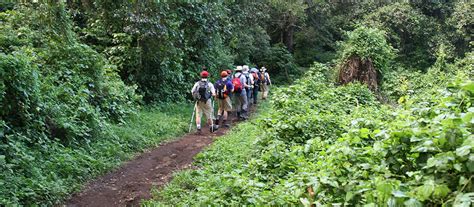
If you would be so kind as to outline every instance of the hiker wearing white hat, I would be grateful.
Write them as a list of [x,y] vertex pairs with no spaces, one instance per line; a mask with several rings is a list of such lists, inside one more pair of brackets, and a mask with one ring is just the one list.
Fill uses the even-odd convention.
[[253,77],[249,72],[249,67],[248,65],[244,65],[243,68],[243,74],[245,77],[246,78],[245,87],[247,98],[247,102],[249,106],[252,104],[252,97],[253,93],[252,91],[254,82]]
[[261,82],[260,86],[262,93],[262,99],[264,100],[268,97],[268,93],[270,88],[271,82],[271,80],[266,68],[264,67],[263,66],[260,70],[260,78]]
[[248,106],[247,97],[247,93],[245,89],[245,85],[247,81],[246,77],[244,76],[242,72],[243,68],[242,66],[237,66],[235,70],[235,73],[232,79],[232,83],[234,88],[234,95],[236,104],[234,108],[236,109],[237,113],[237,117],[240,119],[245,119],[247,118],[247,114],[246,114]]

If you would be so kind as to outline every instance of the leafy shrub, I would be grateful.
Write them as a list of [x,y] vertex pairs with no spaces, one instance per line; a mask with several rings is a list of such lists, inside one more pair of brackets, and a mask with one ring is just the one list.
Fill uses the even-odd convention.
[[406,70],[399,68],[387,74],[382,90],[392,101],[396,101],[405,96],[409,97],[418,96],[430,96],[434,93],[441,87],[447,87],[450,82],[449,80],[454,76],[464,76],[472,78],[474,75],[472,68],[474,64],[474,58],[473,53],[466,53],[465,57],[457,60],[452,63],[435,64],[425,73]]
[[1,107],[0,118],[13,127],[23,127],[27,126],[37,119],[38,110],[37,108],[40,104],[40,76],[37,66],[31,63],[31,58],[22,53],[16,53],[9,55],[0,52],[0,75],[1,79],[0,92],[1,97],[0,99]]
[[392,46],[387,43],[385,34],[382,30],[361,26],[354,30],[347,33],[347,40],[340,44],[340,51],[338,63],[341,64],[349,59],[354,56],[361,58],[363,60],[368,60],[372,61],[376,69],[379,74],[384,74],[389,72],[391,62],[395,56],[395,51]]

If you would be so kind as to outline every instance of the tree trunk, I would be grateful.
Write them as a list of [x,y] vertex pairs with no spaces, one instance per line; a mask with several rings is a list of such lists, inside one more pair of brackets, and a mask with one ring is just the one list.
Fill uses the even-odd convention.
[[289,51],[292,53],[293,53],[294,47],[294,26],[290,26],[287,29],[286,33],[285,31],[285,39],[284,43],[288,50]]

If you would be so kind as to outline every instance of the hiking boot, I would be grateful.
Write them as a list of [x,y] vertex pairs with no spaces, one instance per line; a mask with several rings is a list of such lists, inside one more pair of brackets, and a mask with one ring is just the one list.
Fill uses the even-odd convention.
[[201,135],[202,133],[200,128],[198,128],[195,134],[197,135]]
[[218,130],[219,126],[218,125],[214,125],[210,127],[210,132],[212,133]]
[[219,125],[219,120],[220,120],[222,116],[220,114],[219,116],[218,114],[217,119],[214,120],[214,125]]
[[243,111],[242,116],[243,120],[249,119],[248,118],[248,114],[247,116],[248,112],[247,111]]
[[226,128],[230,128],[230,126],[227,122],[227,120],[223,120],[223,126]]

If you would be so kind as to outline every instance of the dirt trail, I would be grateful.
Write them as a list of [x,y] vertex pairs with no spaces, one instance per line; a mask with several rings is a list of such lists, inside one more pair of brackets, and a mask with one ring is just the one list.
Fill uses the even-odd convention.
[[82,191],[73,195],[64,205],[73,207],[92,206],[98,206],[102,207],[113,206],[139,206],[140,200],[151,198],[150,191],[153,186],[162,186],[168,182],[174,172],[190,167],[193,161],[193,157],[205,147],[211,144],[216,138],[225,134],[228,130],[223,128],[212,134],[203,128],[203,135],[188,134],[176,140],[164,144],[148,152],[142,154],[131,160],[123,165],[118,169],[88,183]]

